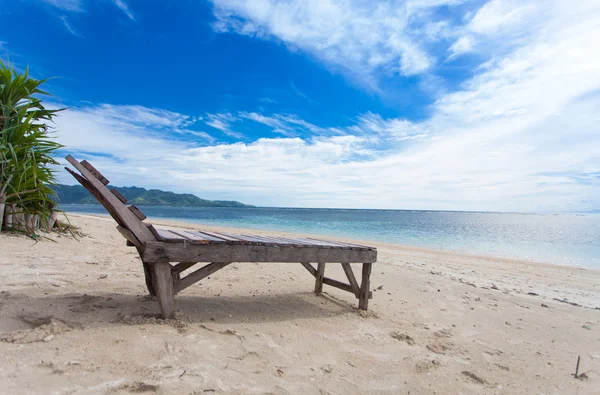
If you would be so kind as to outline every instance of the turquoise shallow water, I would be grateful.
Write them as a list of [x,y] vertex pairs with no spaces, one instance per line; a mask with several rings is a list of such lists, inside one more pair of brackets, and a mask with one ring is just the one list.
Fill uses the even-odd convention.
[[[594,268],[600,269],[600,214],[527,214],[505,213],[381,210],[301,209],[262,208],[248,209],[169,207],[161,206],[141,206],[142,211],[149,217],[179,220],[221,226],[275,230],[330,236],[346,237],[358,240],[374,241],[512,258]],[[63,205],[63,209],[68,212],[107,214],[101,205]]]

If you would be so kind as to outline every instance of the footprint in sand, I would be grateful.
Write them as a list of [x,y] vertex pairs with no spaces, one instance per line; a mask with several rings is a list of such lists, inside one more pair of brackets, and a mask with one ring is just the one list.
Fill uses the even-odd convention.
[[393,338],[397,340],[405,342],[409,345],[415,345],[415,342],[413,338],[409,335],[405,333],[402,333],[395,331],[389,335]]
[[122,393],[156,393],[159,388],[159,385],[155,385],[137,381],[130,383],[121,385],[108,391],[107,394]]
[[479,384],[484,385],[488,384],[488,382],[484,379],[469,371],[463,371],[462,374],[467,380],[468,381]]
[[416,372],[421,374],[430,372],[440,367],[441,365],[440,361],[434,360],[424,360],[416,363],[415,368]]
[[434,341],[426,346],[428,350],[434,353],[441,355],[445,355],[447,351],[453,347],[453,344],[446,340],[452,337],[452,332],[448,329],[442,329],[433,333]]
[[443,355],[447,354],[446,353],[450,348],[448,345],[440,342],[436,342],[429,344],[426,346],[428,350],[436,354]]

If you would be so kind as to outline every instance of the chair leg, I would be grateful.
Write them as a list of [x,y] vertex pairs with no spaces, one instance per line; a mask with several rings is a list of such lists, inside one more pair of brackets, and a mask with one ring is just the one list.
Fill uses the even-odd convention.
[[314,291],[317,295],[318,294],[322,293],[323,287],[323,283],[325,267],[325,262],[319,262],[317,267],[317,271],[315,277],[315,286]]
[[157,294],[160,308],[163,319],[173,318],[175,310],[174,309],[174,290],[172,272],[172,267],[167,261],[153,264],[154,280],[154,284]]
[[147,289],[148,289],[149,295],[153,297],[156,296],[156,291],[154,285],[152,265],[148,263],[144,262],[143,261],[143,266],[145,277],[145,281]]
[[370,278],[372,266],[372,263],[363,263],[362,270],[362,277],[360,290],[359,297],[359,309],[364,310],[368,310],[368,303],[370,291]]

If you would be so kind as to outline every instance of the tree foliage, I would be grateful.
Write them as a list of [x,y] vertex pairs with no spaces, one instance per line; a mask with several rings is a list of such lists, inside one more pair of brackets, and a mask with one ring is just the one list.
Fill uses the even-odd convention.
[[7,207],[15,207],[18,213],[37,215],[42,219],[47,218],[53,205],[51,198],[54,193],[52,186],[56,184],[52,165],[58,165],[52,154],[62,146],[52,138],[50,124],[60,109],[46,109],[39,97],[49,95],[40,88],[48,79],[38,80],[30,77],[27,70],[22,74],[0,61],[0,203],[5,203]]

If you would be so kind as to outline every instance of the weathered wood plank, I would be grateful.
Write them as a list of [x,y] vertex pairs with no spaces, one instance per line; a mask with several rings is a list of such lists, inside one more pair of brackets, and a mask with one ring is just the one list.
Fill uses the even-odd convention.
[[144,213],[139,210],[135,205],[130,205],[128,206],[127,206],[131,212],[133,212],[136,217],[140,219],[141,222],[147,218]]
[[263,236],[252,235],[251,237],[255,239],[260,240],[266,245],[285,246],[292,246],[301,247],[305,246],[305,244],[297,243],[293,242],[292,240],[281,237]]
[[353,292],[357,298],[359,297],[360,293],[360,287],[356,279],[351,266],[349,263],[343,263],[341,264],[344,271],[349,281],[351,286],[352,286]]
[[312,275],[316,277],[317,273],[316,269],[309,263],[307,262],[301,262],[302,266],[306,268]]
[[150,224],[149,228],[156,238],[157,240],[166,242],[171,243],[182,243],[185,241],[192,241],[182,236],[172,232],[170,230],[157,228]]
[[175,310],[174,307],[174,289],[172,271],[171,265],[166,262],[161,262],[153,264],[155,287],[159,301],[159,305],[163,319],[168,319],[173,318]]
[[191,233],[186,231],[173,229],[170,229],[169,231],[186,239],[191,241],[192,242],[200,244],[208,244],[210,240],[207,240]]
[[302,247],[307,246],[307,244],[299,243],[292,242],[291,240],[281,237],[273,236],[262,236],[273,242],[273,243],[281,245],[290,246]]
[[64,167],[80,184],[86,188],[107,211],[119,225],[124,226],[126,225],[116,210],[107,202],[96,188],[85,178],[68,167]]
[[113,188],[110,190],[112,194],[116,196],[123,204],[125,204],[127,203],[127,199],[119,192],[117,188]]
[[95,190],[118,215],[125,227],[132,231],[138,240],[143,243],[147,241],[157,240],[145,224],[140,221],[116,196],[112,194],[106,186],[101,182],[85,167],[69,154],[66,158],[68,162],[72,164],[87,180],[93,188],[89,191]]
[[326,277],[323,278],[323,283],[340,289],[349,292],[353,294],[355,294],[355,293],[351,285],[342,282]]
[[186,230],[185,232],[186,234],[194,236],[194,240],[203,240],[208,242],[209,243],[224,243],[227,241],[222,238],[221,238],[207,234],[203,232]]
[[[346,246],[359,248],[366,249],[370,249],[372,250],[376,248],[374,247],[368,246],[352,243],[347,242],[343,242],[335,241],[337,242],[329,241],[327,242],[332,243],[333,243],[341,245],[346,245]],[[313,240],[317,240],[319,239],[307,238]]]
[[[261,241],[253,240],[249,240],[249,239],[238,234],[226,234],[226,236],[237,241],[231,241],[233,245],[234,244],[253,245],[264,245],[265,243]],[[218,234],[223,234],[219,232],[218,232],[214,232]]]
[[200,233],[204,234],[217,238],[221,239],[225,241],[240,241],[239,239],[223,233],[221,233],[206,231],[202,230],[204,231],[197,231]]
[[86,160],[82,160],[84,161],[81,161],[81,165],[87,169],[90,173],[104,185],[108,185],[109,184],[109,180],[105,177],[93,166]]
[[368,310],[368,304],[370,293],[370,278],[372,267],[372,263],[363,263],[362,270],[362,277],[359,298],[359,309],[364,310]]
[[221,269],[230,264],[232,262],[213,262],[189,274],[185,277],[178,281],[175,287],[175,292],[177,293],[197,282]]
[[247,235],[239,235],[238,237],[243,240],[246,241],[253,243],[257,245],[265,245],[265,243],[260,237]]
[[270,246],[225,244],[216,244],[200,245],[188,243],[183,246],[179,243],[154,242],[145,243],[143,254],[143,260],[150,262],[159,262],[163,261],[176,262],[188,261],[205,262],[321,262],[339,263],[346,262],[352,263],[365,262],[377,262],[377,250],[357,250],[327,249],[315,247]]
[[314,246],[319,246],[323,248],[341,248],[348,249],[348,247],[346,246],[338,245],[334,243],[331,243],[327,241],[317,239],[299,238],[287,238],[294,241],[303,243]]
[[124,227],[119,225],[118,227],[117,225],[117,229],[126,239],[129,242],[134,246],[140,248],[142,247],[142,243],[140,243],[140,242],[131,231]]
[[318,294],[322,293],[324,277],[325,267],[325,262],[319,262],[317,266],[316,274],[315,279],[315,284],[314,293]]
[[277,242],[264,236],[254,235],[239,235],[243,238],[250,241],[254,241],[259,242],[264,245],[280,245],[283,243]]
[[360,247],[352,246],[348,245],[344,243],[329,241],[317,239],[308,238],[307,240],[310,240],[315,242],[319,244],[327,245],[336,248],[342,248],[347,249],[358,248]]

